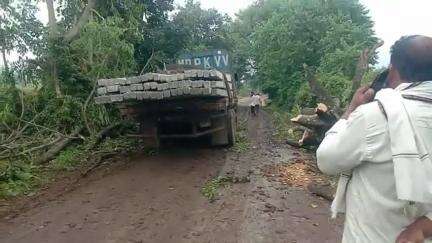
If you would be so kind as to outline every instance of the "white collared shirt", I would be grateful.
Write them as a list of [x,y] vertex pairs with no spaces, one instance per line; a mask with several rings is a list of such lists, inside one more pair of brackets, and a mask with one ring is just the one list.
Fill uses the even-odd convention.
[[256,95],[253,95],[250,99],[250,106],[254,106],[261,105],[261,98],[260,96],[255,94]]
[[[347,120],[341,119],[328,131],[325,138],[317,151],[318,166],[324,173],[335,175],[352,170],[352,177],[348,185],[346,196],[346,210],[343,243],[393,243],[401,231],[419,217],[426,216],[432,219],[432,205],[426,204],[413,204],[397,199],[389,134],[386,118],[375,101],[358,107]],[[406,105],[412,119],[428,149],[429,153],[432,153],[432,104],[407,99]],[[395,90],[401,90],[408,85],[403,84]]]

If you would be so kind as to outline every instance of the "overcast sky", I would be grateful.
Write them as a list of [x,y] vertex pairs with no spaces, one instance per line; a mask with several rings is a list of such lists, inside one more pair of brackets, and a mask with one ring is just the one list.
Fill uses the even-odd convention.
[[[403,35],[420,34],[432,36],[432,12],[432,0],[359,0],[370,10],[370,15],[375,24],[375,31],[377,36],[385,42],[384,46],[379,49],[379,66],[386,66],[389,62],[389,51],[392,44]],[[222,12],[226,13],[235,18],[235,13],[251,4],[255,0],[201,0],[202,7],[207,8],[215,8]],[[45,8],[45,3],[41,2],[39,3],[41,11],[39,14],[40,19],[46,23],[47,19],[47,14]],[[183,4],[185,0],[174,0],[176,4]]]

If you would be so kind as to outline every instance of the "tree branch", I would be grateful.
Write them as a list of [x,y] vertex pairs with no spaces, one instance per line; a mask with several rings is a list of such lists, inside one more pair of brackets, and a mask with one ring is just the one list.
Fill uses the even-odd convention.
[[152,50],[152,54],[151,55],[144,66],[140,73],[140,75],[143,75],[145,71],[151,62],[154,57],[154,50]]
[[88,96],[82,108],[82,114],[83,118],[86,128],[91,135],[93,134],[93,132],[90,127],[87,116],[87,113],[86,115],[88,105],[91,100],[92,96],[93,97],[97,87],[97,81],[94,81],[93,89],[92,90]]
[[306,64],[303,64],[304,69],[306,74],[306,78],[313,94],[318,97],[319,100],[327,105],[332,107],[335,105],[334,98],[317,82],[315,74],[314,74]]
[[314,114],[316,115],[298,115],[298,116],[291,119],[292,122],[303,126],[310,129],[319,129],[327,126],[327,124],[319,119],[318,115]]
[[55,18],[55,13],[53,0],[46,0],[48,16],[48,24],[50,28],[50,32],[49,33],[51,38],[52,38],[58,33],[56,17]]
[[35,161],[38,164],[42,164],[46,163],[50,161],[59,153],[70,144],[73,140],[77,139],[80,132],[82,131],[83,127],[78,127],[67,137],[65,137],[59,141],[45,153]]
[[359,57],[359,59],[356,68],[355,74],[353,80],[352,79],[351,96],[355,93],[355,92],[361,85],[361,83],[362,79],[368,68],[369,61],[370,55],[373,55],[377,49],[383,45],[384,43],[383,41],[379,41],[378,43],[374,45],[371,49],[367,48],[362,51]]
[[88,0],[88,2],[86,6],[77,23],[65,34],[64,39],[68,42],[72,41],[79,33],[80,30],[88,21],[93,8],[95,7],[96,1],[97,0]]
[[2,54],[3,62],[4,69],[6,73],[9,73],[9,69],[7,60],[6,55],[6,49],[4,48],[1,49]]

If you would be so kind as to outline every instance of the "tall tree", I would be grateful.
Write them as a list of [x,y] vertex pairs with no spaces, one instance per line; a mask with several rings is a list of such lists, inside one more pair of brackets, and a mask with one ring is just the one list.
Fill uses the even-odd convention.
[[[64,45],[70,42],[79,35],[80,30],[88,21],[90,17],[92,11],[96,4],[96,0],[88,0],[81,11],[78,6],[75,9],[65,8],[75,13],[73,24],[63,21],[62,25],[65,29],[60,30],[57,21],[56,16],[56,12],[54,6],[54,0],[46,0],[46,4],[49,20],[49,37],[48,41],[50,49],[47,57],[49,70],[49,78],[58,98],[62,96],[61,88],[59,78],[59,67],[57,58],[58,54],[55,50],[58,50],[59,45]],[[64,4],[69,7],[72,4],[68,1],[64,2],[63,1],[59,2]],[[83,4],[84,4],[84,1],[78,1]],[[69,17],[74,14],[69,15],[64,16]],[[72,19],[64,18],[69,21]],[[61,5],[58,9],[62,9]]]
[[227,14],[223,14],[214,9],[203,9],[200,4],[200,3],[193,0],[187,0],[184,6],[179,7],[178,12],[173,17],[173,23],[175,27],[179,32],[179,36],[182,41],[184,41],[184,48],[188,50],[193,50],[217,48],[226,49],[231,49],[229,31],[229,24],[231,23],[231,19]]
[[[248,17],[261,21],[254,27],[249,27],[250,33],[236,32],[243,44],[243,48],[247,49],[245,57],[253,70],[255,82],[273,97],[279,104],[291,107],[297,103],[311,100],[307,97],[307,83],[304,76],[304,64],[318,72],[318,80],[336,96],[347,96],[344,91],[349,92],[348,84],[354,74],[356,60],[364,48],[373,46],[376,42],[372,28],[372,23],[362,5],[356,0],[293,0],[289,1],[277,0],[268,0],[257,3],[263,6],[278,6],[272,14],[264,8],[260,9],[255,6],[240,14],[239,27],[251,25],[246,21]],[[368,61],[373,63],[373,58]],[[248,51],[247,46],[251,47]]]
[[7,54],[12,51],[15,51],[22,55],[26,54],[28,51],[32,51],[34,47],[38,45],[39,39],[42,32],[42,26],[35,15],[37,11],[36,2],[31,0],[4,0],[0,2],[0,49],[5,73],[10,76],[9,64]]
[[164,58],[173,56],[177,49],[179,44],[176,40],[176,32],[169,19],[169,13],[174,9],[173,0],[131,0],[123,1],[109,0],[107,1],[98,1],[97,6],[97,11],[103,16],[115,16],[124,20],[122,26],[126,30],[125,35],[128,41],[134,45],[135,54],[134,52],[135,59],[138,65],[136,72],[142,71],[144,66],[150,67],[155,65]]

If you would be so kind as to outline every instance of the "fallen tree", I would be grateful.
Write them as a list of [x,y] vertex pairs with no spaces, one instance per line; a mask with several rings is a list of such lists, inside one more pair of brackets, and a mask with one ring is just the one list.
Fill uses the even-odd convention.
[[[331,96],[324,87],[321,86],[317,81],[315,73],[308,67],[304,65],[306,75],[312,94],[316,97],[319,102],[315,108],[303,108],[298,116],[291,119],[294,124],[299,125],[293,130],[303,132],[302,136],[298,141],[287,139],[287,143],[296,147],[303,147],[307,148],[311,146],[316,146],[320,144],[324,138],[326,133],[339,119],[345,110],[340,99]],[[350,98],[361,85],[361,82],[368,69],[369,57],[374,54],[377,48],[383,45],[382,41],[371,48],[368,48],[362,51],[357,62],[355,74],[351,82]],[[332,201],[335,193],[335,188],[329,183],[322,183],[312,182],[307,187],[308,191],[313,194],[322,197],[327,200]]]
[[[327,131],[333,126],[343,113],[345,109],[341,104],[341,100],[336,97],[332,97],[325,88],[320,85],[316,78],[315,73],[306,65],[304,65],[306,75],[312,94],[316,97],[319,102],[315,108],[303,108],[301,114],[291,119],[293,123],[298,125],[301,127],[295,129],[303,132],[301,139],[297,141],[291,140],[287,140],[287,143],[293,146],[300,147],[312,146],[319,145],[323,139]],[[363,77],[368,69],[370,56],[375,53],[376,49],[382,46],[383,42],[382,41],[370,48],[366,48],[361,53],[356,68],[355,74],[351,82],[351,98],[354,93],[361,85],[361,81]]]

